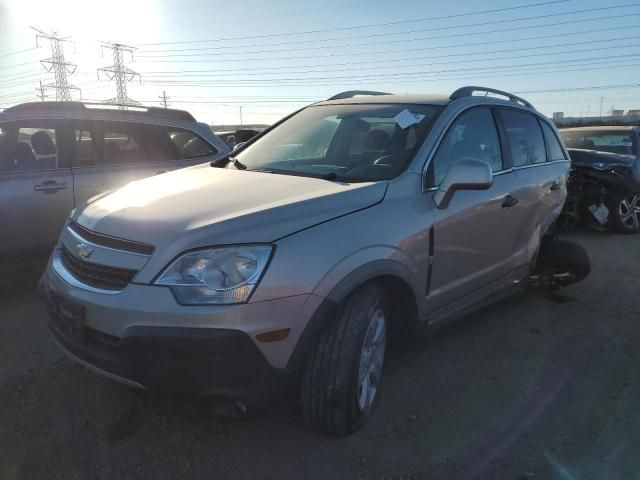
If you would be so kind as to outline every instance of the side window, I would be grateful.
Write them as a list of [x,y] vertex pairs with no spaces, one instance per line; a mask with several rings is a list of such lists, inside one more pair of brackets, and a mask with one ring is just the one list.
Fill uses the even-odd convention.
[[149,147],[153,144],[154,140],[152,129],[142,124],[106,122],[95,122],[97,126],[95,130],[95,138],[92,139],[94,144],[99,144],[98,149],[101,153],[99,163],[105,165],[110,165],[144,163],[149,161],[148,155]]
[[561,145],[555,133],[551,127],[545,122],[541,120],[540,123],[541,124],[545,140],[549,150],[549,161],[562,160],[566,160],[565,154]]
[[31,122],[22,125],[18,123],[10,124],[0,127],[0,171],[7,172],[42,171],[59,168],[56,129],[46,122]]
[[175,148],[176,155],[173,156],[175,160],[192,159],[214,155],[218,153],[218,150],[203,139],[198,135],[193,132],[187,130],[171,129],[163,129],[163,130]]
[[487,161],[495,172],[504,169],[499,140],[492,112],[486,108],[474,108],[462,114],[448,130],[429,166],[428,177],[429,186],[436,186],[440,184],[446,175],[449,169],[455,162],[464,157],[476,158]]
[[546,156],[545,145],[541,129],[536,118],[530,114],[513,110],[502,109],[501,114],[506,132],[514,168],[515,167],[537,164],[546,162]]
[[96,144],[93,133],[90,129],[75,129],[75,147],[76,153],[75,158],[78,166],[93,166],[99,164],[99,161],[97,153]]

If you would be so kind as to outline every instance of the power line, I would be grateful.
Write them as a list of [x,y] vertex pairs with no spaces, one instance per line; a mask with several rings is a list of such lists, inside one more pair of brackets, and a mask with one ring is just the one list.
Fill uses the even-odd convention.
[[72,101],[70,90],[78,88],[69,83],[67,76],[73,74],[77,68],[76,64],[67,61],[64,56],[64,52],[62,44],[69,41],[67,37],[60,37],[57,32],[47,33],[34,27],[30,27],[37,32],[36,37],[36,45],[40,38],[48,40],[50,44],[51,52],[51,57],[40,62],[45,68],[47,72],[51,72],[53,69],[55,81],[54,83],[45,85],[46,88],[52,88],[56,90],[56,101]]
[[[390,22],[342,27],[294,32],[290,32],[239,37],[230,37],[213,39],[180,41],[168,42],[141,43],[138,45],[163,45],[186,44],[226,41],[232,41],[259,38],[268,38],[297,35],[321,33],[369,28],[414,23],[433,20],[441,20],[476,15],[501,12],[514,10],[563,3],[565,3],[571,0],[553,0],[542,2],[529,4],[518,6],[463,13],[432,17],[428,17],[417,19],[412,19]],[[607,8],[616,8],[614,6]]]
[[[314,58],[327,58],[372,55],[404,53],[405,52],[430,50],[434,47],[422,47],[418,48],[395,50],[378,51],[362,52],[336,53],[324,55],[315,55]],[[277,60],[279,61],[290,60],[309,59],[308,55],[302,56],[274,57],[267,58],[263,56],[255,58],[233,58],[223,60],[226,62],[240,62],[244,63],[248,62],[271,61]],[[150,63],[210,63],[212,60],[204,59],[195,59],[193,60],[141,60],[141,62]],[[391,59],[387,60],[383,60],[352,62],[321,64],[312,65],[308,67],[323,67],[339,65],[349,65],[367,63],[384,63],[398,60]],[[247,71],[251,70],[272,69],[280,69],[285,67],[260,67],[262,68],[238,69]],[[234,70],[222,70],[218,69],[217,72],[230,71]],[[425,58],[434,58],[432,55]],[[166,58],[164,57],[153,57],[156,58]],[[295,67],[286,67],[289,68],[297,68]]]
[[[423,71],[365,74],[354,75],[311,77],[283,77],[259,79],[244,78],[240,77],[217,79],[195,79],[201,83],[215,84],[221,82],[256,83],[261,84],[266,82],[283,81],[299,81],[310,82],[331,79],[349,80],[368,79],[391,76],[398,77],[403,77],[419,75],[430,75],[437,73],[433,70]],[[423,63],[419,65],[408,65],[408,67],[428,67],[458,63],[465,63],[481,62],[489,60],[503,60],[538,57],[542,56],[570,54],[600,51],[621,48],[618,46],[581,49],[557,52],[548,52],[525,55],[518,55],[468,60]],[[562,60],[515,65],[516,69],[527,66],[542,66],[562,64],[567,66],[572,63],[603,59],[608,60],[612,58],[626,58],[640,55],[640,53],[626,54],[613,56],[584,58],[575,60]],[[481,72],[498,70],[515,67],[507,65],[503,66],[472,67],[441,70],[440,72],[453,72],[470,71]],[[160,78],[156,79],[150,75],[148,83],[157,83],[165,81],[171,82],[192,83],[188,80],[173,80],[182,77]]]
[[113,65],[98,69],[98,77],[100,72],[104,72],[109,80],[115,80],[116,86],[116,97],[109,101],[124,105],[135,105],[139,103],[128,97],[127,90],[127,83],[137,76],[140,77],[140,74],[125,65],[124,60],[123,53],[126,52],[133,54],[134,47],[117,43],[102,44],[102,49],[106,48],[112,50],[113,56]]
[[[513,28],[497,30],[459,33],[451,35],[443,35],[413,38],[405,38],[375,42],[370,42],[356,44],[322,45],[285,50],[274,50],[277,51],[288,51],[312,49],[338,48],[362,46],[382,45],[387,44],[414,42],[463,36],[478,35],[490,33],[497,33],[514,30]],[[347,40],[392,35],[405,35],[409,33],[422,33],[424,30],[409,32],[399,32],[379,34],[363,35],[330,39],[303,40],[294,42],[285,42],[274,44],[262,44],[242,45],[243,48],[286,45],[306,43],[323,43],[340,40]],[[637,28],[636,24],[625,26],[618,26],[600,29],[591,29],[587,31],[575,32],[568,32],[531,37],[529,39],[569,36],[584,34],[591,34],[600,32],[632,28]],[[145,53],[158,53],[234,49],[231,53],[236,54],[244,52],[237,52],[238,45],[228,45],[230,46],[207,47],[161,50],[139,50]],[[575,20],[570,22],[565,22],[546,24],[517,28],[518,31],[524,28],[540,28],[560,25],[564,26],[568,23],[577,23],[591,21],[598,21],[610,19],[620,19],[619,15],[606,16]],[[508,40],[484,41],[483,44],[504,43]],[[525,37],[508,41],[520,41],[526,39]],[[464,46],[469,44],[450,45],[450,47]],[[640,14],[629,14],[626,18],[640,15]],[[441,45],[431,48],[443,48]],[[252,51],[248,53],[258,53]]]
[[[237,57],[238,55],[276,53],[299,51],[305,51],[317,49],[322,49],[349,48],[363,46],[406,42],[408,40],[395,40],[392,41],[372,43],[370,42],[366,43],[339,45],[317,45],[309,47],[299,47],[286,49],[264,50],[240,51],[220,52],[188,53],[167,54],[163,52],[153,52],[156,53],[161,53],[161,55],[140,55],[139,58],[163,58],[168,57],[172,58],[176,57],[180,58],[187,57],[205,57],[229,55],[233,55]],[[431,49],[434,47],[422,47],[420,48],[406,49],[387,52],[374,52],[377,53],[395,53],[403,51],[411,51]],[[347,53],[326,55],[322,57],[345,56],[354,55],[352,52],[345,52]],[[429,31],[453,28],[459,27],[439,27],[430,29]],[[308,55],[301,57],[295,57],[281,58],[283,59],[308,58]],[[509,22],[519,20],[504,20],[499,22]],[[421,41],[426,39],[422,37]],[[358,52],[355,55],[362,54]]]
[[[619,48],[619,46],[613,46],[611,47],[605,47],[553,52],[534,53],[526,55],[508,56],[485,58],[474,58],[457,61],[437,62],[422,64],[411,63],[393,66],[394,69],[407,68],[413,68],[421,66],[431,66],[445,64],[476,62],[481,62],[519,58],[589,52]],[[486,52],[473,52],[416,58],[404,61],[410,61],[421,60],[422,58],[435,59],[484,55],[494,55],[494,54],[554,48],[595,43],[602,44],[600,43],[634,39],[639,39],[640,36],[622,37],[584,42],[569,43],[512,49],[490,51]],[[172,73],[164,75],[152,74],[145,75],[148,79],[159,79],[182,78],[188,77],[209,78],[222,77],[229,78],[229,73],[208,73],[204,75],[200,74],[183,73],[179,74]],[[277,72],[260,72],[258,73],[240,73],[246,77],[256,76],[277,75],[281,73]],[[282,74],[298,74],[321,73],[313,70],[300,70],[298,71],[289,71]],[[345,69],[331,69],[331,73],[338,72],[351,72],[353,68]],[[354,66],[365,62],[355,62]],[[378,69],[381,67],[374,67]]]
[[[497,75],[487,75],[486,71],[480,72],[483,79],[490,78],[513,76],[521,76],[526,66],[533,70],[526,75],[543,75],[551,73],[560,73],[574,71],[594,70],[598,68],[590,66],[604,63],[602,62],[594,62],[583,64],[576,64],[570,66],[588,66],[588,68],[574,69],[567,69],[565,62],[540,62],[531,64],[506,66],[494,71],[502,71]],[[456,71],[468,70],[467,76],[444,77],[441,75],[449,75],[453,71],[430,72],[418,78],[407,79],[405,74],[401,80],[385,81],[385,85],[390,84],[396,84],[439,81],[448,80],[452,81],[473,78],[478,78],[477,69],[456,69]],[[237,81],[225,84],[218,82],[199,83],[191,82],[179,82],[175,81],[167,82],[150,82],[165,85],[185,86],[220,87],[245,87],[254,88],[261,85],[260,83],[241,83]],[[317,79],[310,82],[303,82],[283,81],[279,83],[269,82],[268,87],[319,86],[346,85],[350,82],[341,81],[337,82],[329,80],[319,83]],[[550,63],[563,65],[562,70],[543,70],[538,67]],[[621,65],[617,60],[612,64],[601,68],[628,68],[639,64],[629,64]],[[611,62],[613,58],[628,57],[638,57],[640,54],[602,57],[607,62]],[[517,71],[512,74],[503,72],[510,69]],[[470,72],[472,76],[468,76]]]
[[[269,66],[245,68],[207,70],[190,70],[170,71],[150,71],[144,72],[145,75],[158,74],[176,74],[180,75],[194,73],[234,73],[250,71],[285,70],[300,68],[323,68],[339,66],[348,66],[370,64],[391,63],[428,59],[432,56],[428,57],[398,58],[379,60],[371,60],[352,62],[329,63],[305,65],[279,66],[273,67]],[[483,42],[484,44],[495,43],[509,43],[513,41],[528,40],[539,38],[546,38],[547,36],[542,36],[538,37],[532,37],[510,40],[500,40],[493,42]],[[595,30],[576,32],[574,34],[587,34],[611,29],[604,29],[600,30]],[[594,18],[593,20],[600,20],[608,18],[619,18],[619,16]],[[548,38],[562,36],[566,34],[556,34],[548,36]],[[628,27],[620,27],[621,29],[628,28],[637,28],[636,24]],[[564,25],[562,24],[541,25],[546,26]],[[496,31],[491,32],[477,32],[480,33],[496,33]],[[628,15],[631,16],[640,16],[640,14]],[[619,29],[617,26],[612,29]],[[442,37],[431,37],[434,38],[444,38]],[[503,30],[498,31],[503,33]],[[239,61],[245,61],[244,59]]]
[[5,54],[0,55],[0,58],[4,58],[18,54],[24,53],[29,51],[36,50],[37,47],[33,47],[25,49],[24,49],[7,53]]

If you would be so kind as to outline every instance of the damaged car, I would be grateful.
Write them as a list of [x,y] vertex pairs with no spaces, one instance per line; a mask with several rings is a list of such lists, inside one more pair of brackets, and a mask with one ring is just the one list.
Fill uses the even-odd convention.
[[589,273],[589,260],[583,248],[569,241],[556,241],[549,233],[565,202],[569,158],[554,126],[527,101],[503,91],[480,87],[463,87],[448,95],[396,95],[365,91],[348,91],[298,110],[223,159],[138,181],[77,208],[68,220],[39,285],[49,305],[51,334],[58,345],[71,358],[97,372],[129,386],[222,399],[243,414],[288,391],[297,391],[305,421],[314,429],[333,435],[346,435],[360,429],[373,414],[381,396],[387,346],[392,339],[410,338],[416,329],[434,329],[534,283],[558,286],[581,280]]
[[571,166],[568,197],[563,215],[563,223],[570,228],[577,223],[594,223],[619,233],[632,234],[640,232],[640,151],[639,138],[640,126],[592,126],[586,127],[561,129],[560,133],[571,157]]

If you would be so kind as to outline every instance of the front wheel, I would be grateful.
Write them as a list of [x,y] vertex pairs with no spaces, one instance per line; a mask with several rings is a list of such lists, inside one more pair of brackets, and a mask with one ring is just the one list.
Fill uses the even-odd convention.
[[627,234],[634,234],[640,232],[640,194],[634,194],[625,196],[621,195],[613,198],[609,205],[611,225],[614,230],[620,233]]
[[380,383],[384,361],[387,334],[388,310],[385,293],[382,288],[369,283],[355,291],[340,305],[336,319],[322,333],[310,354],[302,379],[302,408],[306,423],[316,430],[336,436],[348,435],[362,427],[374,412],[380,396]]

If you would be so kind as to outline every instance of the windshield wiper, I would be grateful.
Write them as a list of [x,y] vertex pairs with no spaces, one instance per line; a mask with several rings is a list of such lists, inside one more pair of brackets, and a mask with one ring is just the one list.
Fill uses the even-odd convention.
[[338,176],[336,172],[330,172],[320,177],[318,177],[324,180],[333,181],[337,180]]
[[229,155],[217,160],[215,160],[210,162],[210,166],[213,167],[220,168],[225,166],[229,163],[233,163],[235,167],[239,170],[245,170],[247,169],[246,165],[242,164],[238,159]]
[[242,163],[235,157],[229,157],[230,161],[233,162],[234,166],[239,170],[246,170],[247,168],[247,166]]

